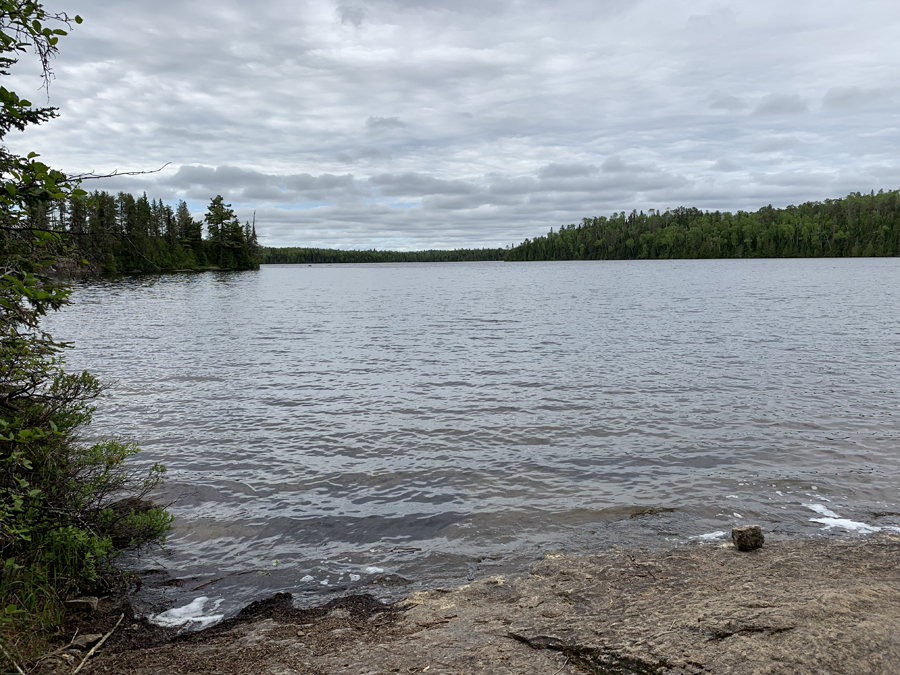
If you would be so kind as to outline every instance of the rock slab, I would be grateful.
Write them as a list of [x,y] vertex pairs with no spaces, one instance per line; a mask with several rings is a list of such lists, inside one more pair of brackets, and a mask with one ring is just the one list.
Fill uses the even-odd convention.
[[111,643],[84,672],[90,675],[380,675],[426,672],[430,675],[521,675],[525,673],[623,675],[896,675],[900,672],[900,536],[883,533],[862,540],[819,539],[771,542],[751,556],[730,547],[708,544],[656,551],[618,549],[584,557],[550,553],[533,565],[529,574],[478,580],[461,588],[418,593],[393,606],[340,604],[312,610],[291,610],[289,595],[283,609],[253,613],[160,646],[144,647],[138,642],[126,652]]

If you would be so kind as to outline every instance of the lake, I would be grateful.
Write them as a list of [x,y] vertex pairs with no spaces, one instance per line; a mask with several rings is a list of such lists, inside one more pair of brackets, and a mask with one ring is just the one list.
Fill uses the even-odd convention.
[[760,523],[769,537],[852,536],[900,525],[900,260],[892,259],[742,260],[266,266],[256,272],[138,276],[79,284],[70,306],[45,321],[55,337],[76,343],[67,358],[70,369],[89,369],[110,385],[90,433],[140,441],[139,463],[163,462],[169,479],[158,500],[171,503],[177,521],[167,549],[132,562],[144,570],[161,570],[185,581],[146,592],[147,607],[189,604],[207,617],[231,614],[251,600],[286,589],[302,604],[314,604],[351,590],[387,597],[525,568],[549,549],[586,553],[617,545],[663,547],[722,540],[735,524]]

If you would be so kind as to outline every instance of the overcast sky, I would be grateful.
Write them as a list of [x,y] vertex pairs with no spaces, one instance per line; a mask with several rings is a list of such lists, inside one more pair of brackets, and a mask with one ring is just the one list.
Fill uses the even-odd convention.
[[[743,0],[558,0],[337,0],[156,0],[150,3],[115,0],[45,0],[47,8],[81,14],[86,21],[61,41],[49,101],[60,109],[60,119],[8,140],[16,151],[37,150],[50,165],[72,172],[167,168],[152,176],[95,181],[88,187],[146,193],[172,203],[184,198],[199,219],[211,197],[221,193],[245,220],[256,211],[261,242],[270,245],[411,249],[508,245],[586,216],[683,205],[711,209],[749,209],[900,187],[900,8],[895,0]],[[35,70],[24,61],[13,76],[13,89],[43,102]]]

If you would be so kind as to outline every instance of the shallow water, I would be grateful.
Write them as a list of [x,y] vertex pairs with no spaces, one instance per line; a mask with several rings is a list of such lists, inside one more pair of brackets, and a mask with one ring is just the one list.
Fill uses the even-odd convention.
[[138,563],[188,580],[154,598],[185,605],[205,596],[217,614],[233,612],[248,601],[284,589],[309,604],[350,589],[388,597],[526,566],[549,547],[584,553],[613,545],[669,546],[719,538],[734,525],[759,521],[771,536],[858,535],[864,527],[900,526],[900,407],[899,259],[778,260],[267,266],[258,272],[189,274],[97,281],[77,286],[73,305],[47,321],[56,337],[76,342],[68,366],[89,369],[113,384],[100,407],[92,433],[140,440],[142,462],[163,462],[169,471],[163,498],[178,518],[166,555],[156,553]]

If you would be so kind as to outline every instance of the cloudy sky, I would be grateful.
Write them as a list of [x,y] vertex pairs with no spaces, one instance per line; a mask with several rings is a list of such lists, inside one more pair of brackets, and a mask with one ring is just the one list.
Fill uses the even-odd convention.
[[[8,140],[17,151],[37,150],[52,165],[70,172],[148,170],[170,163],[156,175],[93,182],[89,187],[143,193],[175,203],[184,198],[199,219],[211,197],[222,193],[244,219],[255,211],[262,243],[272,245],[409,249],[508,245],[582,218],[616,211],[689,205],[707,209],[755,209],[900,186],[900,12],[895,0],[561,0],[554,2],[523,0],[157,0],[148,3],[113,0],[45,0],[48,8],[81,14],[86,21],[61,42],[49,102],[60,109],[60,119]],[[15,90],[42,102],[36,71],[23,61],[13,77]]]

